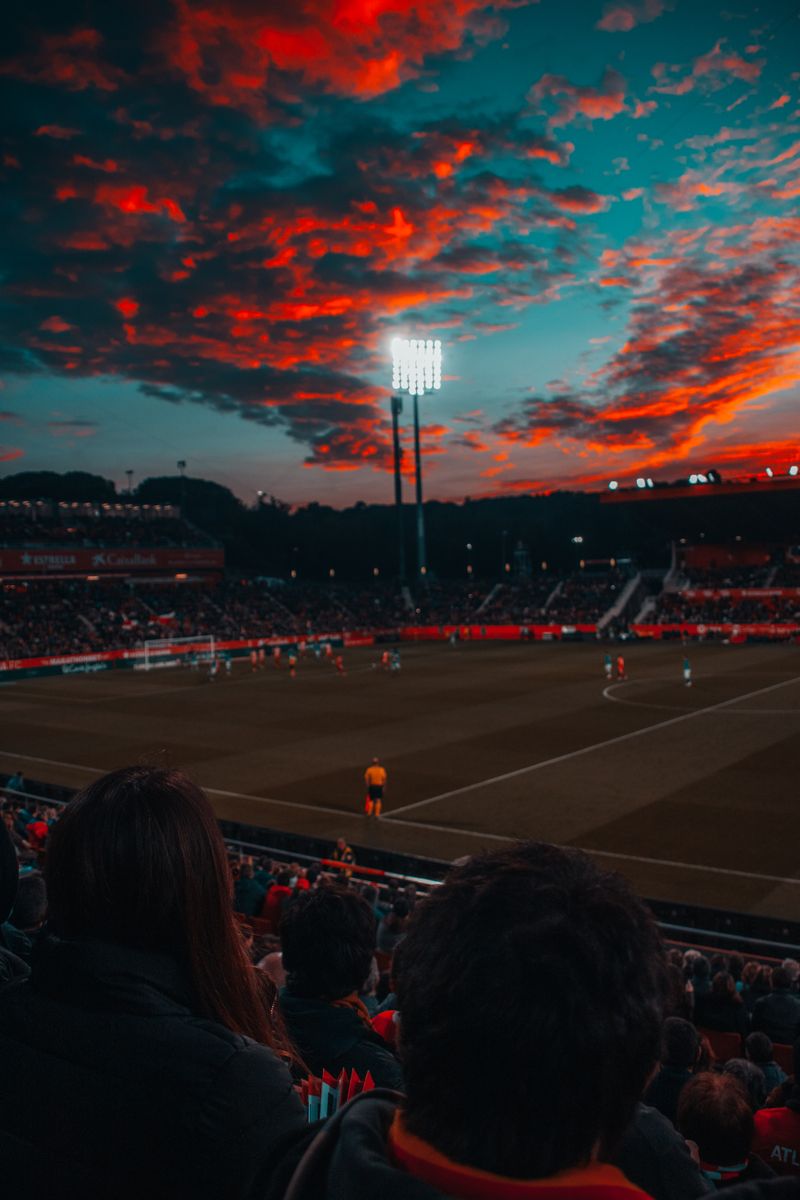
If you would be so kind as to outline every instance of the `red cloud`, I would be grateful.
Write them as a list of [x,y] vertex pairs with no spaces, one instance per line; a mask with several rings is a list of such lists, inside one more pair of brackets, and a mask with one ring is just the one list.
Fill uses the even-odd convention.
[[209,0],[199,5],[177,0],[174,20],[160,37],[159,50],[165,62],[213,105],[240,107],[258,116],[266,113],[266,91],[271,87],[280,95],[292,97],[295,78],[298,85],[363,99],[379,95],[418,75],[429,56],[463,49],[470,41],[482,42],[501,35],[505,26],[488,11],[514,7],[517,0],[451,0],[445,6],[433,0],[369,0],[365,3],[343,3],[339,0],[296,0],[295,4],[255,11],[249,3]]
[[[44,37],[38,51],[26,57],[0,64],[0,73],[35,83],[54,85],[73,91],[80,91],[91,87],[108,92],[116,90],[127,77],[125,72],[103,60],[104,43],[100,32],[90,28],[79,28],[65,35],[59,34]],[[49,136],[64,136],[57,133]]]
[[124,213],[135,214],[153,214],[164,213],[175,222],[184,222],[186,217],[179,205],[174,199],[166,197],[151,200],[148,188],[142,185],[118,185],[102,184],[95,190],[94,197],[96,204],[111,206]]
[[527,99],[539,109],[545,99],[556,98],[556,111],[550,118],[550,125],[554,127],[568,124],[578,116],[583,116],[591,120],[610,120],[625,110],[625,79],[613,68],[607,66],[598,85],[577,85],[560,75],[546,74],[539,79],[528,92]]
[[628,0],[619,0],[605,5],[603,17],[597,22],[595,28],[609,32],[629,32],[638,25],[651,22],[659,17],[665,10],[667,6],[664,0],[644,0],[640,5]]
[[43,125],[36,129],[35,136],[45,136],[59,140],[68,140],[79,135],[80,131],[72,128],[52,124],[50,125]]
[[3,446],[0,446],[0,462],[7,462],[16,460],[24,456],[24,452],[22,449]]
[[759,80],[765,59],[748,61],[737,53],[726,49],[724,39],[719,39],[710,51],[694,60],[690,74],[682,75],[680,66],[656,63],[651,72],[658,82],[650,90],[658,93],[680,95],[693,91],[698,84],[703,84],[710,90],[716,90],[727,85],[733,78],[752,84]]

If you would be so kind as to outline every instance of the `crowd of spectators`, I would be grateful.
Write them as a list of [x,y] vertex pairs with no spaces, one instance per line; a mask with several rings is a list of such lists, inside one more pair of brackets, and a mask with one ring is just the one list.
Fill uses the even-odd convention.
[[685,565],[682,568],[686,588],[718,589],[741,588],[755,588],[767,586],[767,581],[774,568],[768,563],[762,564],[734,565],[703,568]]
[[548,606],[547,617],[549,622],[565,625],[591,624],[598,621],[616,601],[628,581],[628,577],[617,568],[602,572],[586,571],[576,572],[567,578]]
[[[6,1194],[53,1200],[108,1194],[120,1197],[334,1200],[359,1195],[405,1200],[562,1194],[575,1200],[685,1200],[725,1188],[732,1200],[788,1200],[800,1187],[800,964],[791,959],[773,967],[737,956],[664,949],[651,916],[621,877],[599,870],[583,852],[527,842],[465,860],[425,896],[410,887],[384,892],[358,882],[352,856],[339,855],[340,869],[230,857],[203,792],[175,770],[134,766],[97,779],[60,816],[33,803],[18,772],[6,785],[0,845],[0,1167]],[[332,1080],[352,1071],[378,1085],[331,1120],[309,1127],[299,1088],[309,1074]],[[795,1043],[788,1073],[777,1062],[779,1048]]]
[[686,623],[691,624],[737,624],[758,623],[795,624],[800,623],[800,597],[765,596],[761,598],[749,597],[734,598],[730,596],[710,597],[690,596],[683,592],[665,592],[658,598],[656,610],[650,620],[662,624]]
[[5,502],[0,510],[0,545],[21,548],[50,547],[54,546],[135,548],[172,547],[188,547],[208,545],[210,540],[181,518],[176,510],[160,506],[113,505],[101,506],[59,504],[42,506]]

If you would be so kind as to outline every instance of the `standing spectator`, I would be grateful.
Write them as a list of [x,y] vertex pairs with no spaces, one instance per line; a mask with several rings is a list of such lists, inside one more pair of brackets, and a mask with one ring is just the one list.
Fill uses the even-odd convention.
[[6,942],[3,932],[6,920],[12,911],[17,891],[19,874],[18,861],[6,824],[2,823],[0,827],[0,987],[17,979],[25,978],[28,974],[28,966],[11,949]]
[[282,869],[278,873],[275,881],[267,891],[264,899],[261,914],[262,918],[270,922],[272,931],[277,933],[280,927],[284,906],[292,895],[291,876],[288,870]]
[[356,862],[354,853],[344,837],[339,837],[332,853],[332,861],[342,864],[343,868],[341,872],[342,877],[348,879],[352,876],[354,867]]
[[716,1031],[737,1033],[744,1038],[747,1033],[747,1012],[740,995],[737,993],[733,977],[728,971],[721,971],[714,975],[710,991],[696,996],[694,1019],[697,1025],[702,1028]]
[[661,1043],[661,1064],[658,1072],[645,1093],[645,1103],[656,1108],[675,1125],[678,1101],[683,1088],[692,1077],[698,1066],[701,1055],[700,1039],[696,1030],[689,1022],[680,1018],[670,1017],[664,1022]]
[[773,993],[761,997],[756,1003],[752,1012],[752,1027],[754,1031],[765,1032],[772,1041],[781,1044],[793,1044],[800,1034],[800,997],[791,991],[791,980],[787,971],[782,967],[775,967],[772,973]]
[[286,987],[280,992],[280,1005],[289,1031],[308,1067],[319,1076],[325,1068],[337,1077],[341,1070],[356,1070],[362,1079],[368,1069],[379,1086],[400,1087],[401,1079],[400,1066],[381,1038],[371,1029],[369,1014],[358,996],[369,975],[375,942],[375,918],[367,902],[354,892],[332,887],[300,895],[285,911],[281,928],[283,963],[287,976]]
[[241,864],[238,878],[234,884],[234,908],[236,912],[248,916],[257,916],[260,912],[263,904],[266,891],[254,878],[254,868],[251,859]]
[[746,964],[743,973],[743,989],[742,994],[745,1005],[751,1018],[753,1010],[758,1000],[770,994],[772,990],[772,968],[752,961]]
[[17,769],[9,778],[4,786],[7,793],[22,794],[25,792],[25,781],[21,770]]
[[17,858],[23,861],[35,861],[36,856],[26,838],[19,832],[13,810],[7,809],[2,813],[3,824],[7,832],[8,839],[13,847]]
[[408,903],[402,899],[396,899],[388,914],[381,919],[377,930],[376,947],[381,953],[391,955],[396,945],[403,935],[409,914]]
[[800,1081],[800,1039],[794,1045],[794,1084],[786,1085],[787,1095],[785,1103],[779,1107],[761,1109],[756,1115],[753,1148],[780,1175],[790,1175],[800,1180]]
[[765,1078],[766,1091],[768,1095],[788,1078],[778,1063],[774,1061],[773,1044],[767,1035],[762,1032],[754,1032],[749,1035],[745,1042],[745,1052],[748,1059],[760,1068]]
[[692,963],[691,979],[695,995],[695,1006],[699,997],[711,990],[711,965],[709,960],[700,953],[694,959]]
[[677,1127],[684,1136],[698,1147],[701,1171],[716,1188],[728,1187],[738,1182],[772,1177],[774,1173],[757,1154],[751,1152],[754,1129],[754,1118],[743,1084],[731,1075],[702,1072],[687,1083],[681,1094],[678,1106]]
[[180,772],[132,766],[95,780],[70,803],[51,835],[46,868],[49,911],[47,935],[39,944],[30,981],[0,991],[0,1137],[4,1194],[36,1200],[107,1196],[120,1200],[211,1200],[258,1197],[265,1191],[288,1139],[302,1135],[306,1118],[281,1055],[290,1052],[281,1026],[272,1019],[232,914],[226,849],[210,805],[202,792]]

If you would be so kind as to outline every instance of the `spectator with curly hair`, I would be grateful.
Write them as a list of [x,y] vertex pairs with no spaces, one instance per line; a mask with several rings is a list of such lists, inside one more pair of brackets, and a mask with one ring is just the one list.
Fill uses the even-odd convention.
[[756,1153],[751,1153],[754,1129],[754,1118],[745,1088],[733,1075],[702,1072],[689,1081],[683,1089],[678,1103],[677,1126],[681,1133],[698,1148],[701,1171],[716,1188],[725,1188],[742,1181],[769,1178],[775,1174]]

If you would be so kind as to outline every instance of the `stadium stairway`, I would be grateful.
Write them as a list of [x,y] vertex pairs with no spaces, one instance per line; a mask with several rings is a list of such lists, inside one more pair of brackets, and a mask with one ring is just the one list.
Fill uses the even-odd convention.
[[610,623],[622,615],[629,602],[636,592],[642,581],[641,572],[637,572],[626,584],[618,598],[600,618],[597,623],[598,632],[605,630]]

